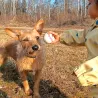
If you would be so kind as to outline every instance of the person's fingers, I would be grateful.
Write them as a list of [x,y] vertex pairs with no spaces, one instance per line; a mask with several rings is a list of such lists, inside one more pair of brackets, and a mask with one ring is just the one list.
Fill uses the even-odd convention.
[[58,40],[60,40],[58,39],[60,38],[58,34],[56,37],[55,35],[55,39]]
[[52,43],[56,43],[59,42],[60,37],[58,36],[60,35],[52,31],[49,31],[48,34],[52,34],[55,39]]
[[60,41],[58,40],[56,40],[51,43],[56,43]]
[[56,33],[52,31],[49,31],[48,34],[51,34],[56,38],[60,36]]
[[60,40],[59,36],[56,36],[55,40],[51,43],[55,43],[59,42],[59,38]]
[[58,34],[52,31],[49,31],[48,34],[58,35]]

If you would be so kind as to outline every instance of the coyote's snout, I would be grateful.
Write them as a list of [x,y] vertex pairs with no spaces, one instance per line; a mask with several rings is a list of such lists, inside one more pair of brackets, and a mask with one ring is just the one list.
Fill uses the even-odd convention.
[[10,36],[11,36],[13,40],[12,40],[8,42],[7,43],[4,48],[1,48],[0,51],[1,56],[0,57],[0,62],[1,64],[5,63],[5,62],[9,56],[15,60],[20,76],[21,77],[24,88],[26,94],[29,95],[33,92],[32,91],[29,86],[27,78],[27,74],[29,71],[33,71],[37,72],[35,74],[35,81],[34,90],[34,94],[33,98],[40,98],[39,93],[39,84],[41,71],[44,64],[44,53],[45,49],[44,51],[43,43],[41,39],[42,29],[43,31],[44,22],[43,20],[39,20],[39,21],[35,26],[33,30],[15,30],[7,28],[6,29],[6,33]]

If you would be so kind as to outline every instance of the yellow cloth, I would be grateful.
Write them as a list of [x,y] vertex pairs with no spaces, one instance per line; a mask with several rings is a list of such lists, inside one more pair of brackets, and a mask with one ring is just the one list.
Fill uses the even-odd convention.
[[79,80],[82,85],[83,86],[94,85],[98,84],[98,56],[92,59],[87,61],[80,66],[78,67],[74,70],[76,75],[77,75],[77,76]]
[[98,54],[98,17],[91,26],[87,32],[84,30],[67,30],[62,34],[60,36],[60,41],[66,44],[70,45],[75,43],[77,44],[81,44],[85,43],[86,46],[88,51],[88,61],[86,61],[86,62],[82,64],[73,71],[76,73],[76,74],[79,80],[83,87],[84,86],[93,85],[98,84],[98,56],[97,58]]

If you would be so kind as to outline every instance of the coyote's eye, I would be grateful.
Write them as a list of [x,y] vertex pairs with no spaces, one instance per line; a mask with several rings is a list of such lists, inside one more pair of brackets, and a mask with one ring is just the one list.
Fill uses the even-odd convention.
[[39,40],[39,36],[36,36],[36,39]]

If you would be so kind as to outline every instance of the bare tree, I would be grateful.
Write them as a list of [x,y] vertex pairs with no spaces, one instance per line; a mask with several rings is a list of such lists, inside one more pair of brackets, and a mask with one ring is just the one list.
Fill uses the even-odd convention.
[[17,18],[21,20],[19,21],[26,21],[24,22],[29,21],[29,22],[31,21],[35,22],[39,20],[41,18],[45,18],[43,19],[47,22],[46,23],[50,24],[54,23],[58,25],[66,24],[70,24],[72,20],[73,21],[82,21],[80,22],[84,21],[84,20],[87,16],[87,12],[86,8],[87,0],[54,0],[54,2],[51,0],[0,0],[0,15],[3,20],[9,20],[8,17],[19,17]]

